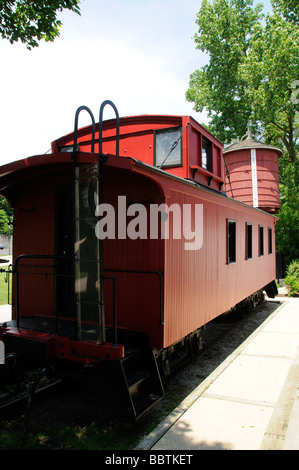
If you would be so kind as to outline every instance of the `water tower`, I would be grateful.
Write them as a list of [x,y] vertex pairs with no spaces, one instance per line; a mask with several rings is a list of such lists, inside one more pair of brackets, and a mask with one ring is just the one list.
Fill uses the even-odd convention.
[[240,142],[231,145],[223,150],[223,155],[225,163],[226,175],[224,188],[227,195],[228,196],[252,206],[271,213],[277,213],[280,208],[279,177],[278,166],[278,158],[282,155],[282,150],[273,146],[263,143],[257,140],[248,132]]

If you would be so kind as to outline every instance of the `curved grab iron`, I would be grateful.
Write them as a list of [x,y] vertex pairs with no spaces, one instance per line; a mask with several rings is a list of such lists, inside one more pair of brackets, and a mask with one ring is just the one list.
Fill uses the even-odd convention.
[[95,120],[93,114],[90,109],[86,106],[80,106],[77,110],[75,115],[74,134],[74,147],[73,152],[76,152],[77,144],[78,121],[79,115],[82,110],[84,110],[88,112],[91,118],[92,122],[92,138],[91,153],[94,153],[95,133]]
[[109,100],[106,100],[101,104],[99,116],[99,153],[101,157],[102,155],[102,144],[103,134],[102,136],[103,128],[103,112],[104,108],[106,105],[110,105],[114,110],[116,115],[116,156],[119,156],[119,122],[120,122],[118,110],[117,109],[113,102]]

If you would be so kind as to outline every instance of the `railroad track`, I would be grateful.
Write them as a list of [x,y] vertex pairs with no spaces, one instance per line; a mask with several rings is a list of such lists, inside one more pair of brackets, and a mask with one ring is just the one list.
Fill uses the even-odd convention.
[[39,395],[48,391],[56,387],[61,383],[61,379],[47,377],[46,382],[42,380],[45,371],[44,369],[38,372],[37,371],[35,378],[24,383],[17,390],[13,391],[5,390],[0,393],[0,410],[2,417],[4,411],[13,407],[21,403],[24,403],[24,407],[23,422],[22,426],[24,431],[27,432],[28,426],[29,417],[31,410],[32,401],[35,395]]
[[[26,401],[29,397],[31,393],[31,389],[29,388],[19,393],[12,393],[12,394],[8,392],[0,393],[0,411],[8,408],[18,403]],[[36,394],[40,393],[45,392],[61,383],[61,380],[57,379],[58,380],[53,380],[53,382],[49,384],[38,387],[35,392]]]

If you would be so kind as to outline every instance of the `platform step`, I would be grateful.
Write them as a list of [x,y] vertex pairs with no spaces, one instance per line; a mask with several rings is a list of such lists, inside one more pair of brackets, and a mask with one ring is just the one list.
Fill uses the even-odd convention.
[[137,387],[140,384],[151,376],[150,372],[148,371],[147,371],[138,370],[134,372],[134,374],[127,376],[127,381],[129,388]]
[[157,402],[161,400],[164,394],[163,387],[156,361],[151,348],[146,337],[141,342],[139,337],[135,345],[125,349],[125,357],[119,360],[119,365],[124,391],[124,395],[126,396],[127,410],[129,414],[134,420],[138,420],[144,413],[154,406]]
[[141,400],[135,403],[135,408],[137,417],[140,418],[144,413],[148,411],[162,399],[164,397],[157,395],[153,394],[149,394],[148,396]]

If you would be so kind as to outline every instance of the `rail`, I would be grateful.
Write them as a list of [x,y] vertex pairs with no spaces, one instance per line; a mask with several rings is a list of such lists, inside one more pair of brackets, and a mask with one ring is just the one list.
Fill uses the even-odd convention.
[[[18,271],[20,261],[23,259],[51,259],[55,260],[62,259],[67,259],[68,257],[61,255],[40,255],[22,254],[17,257],[13,266],[13,272],[16,276],[16,313],[17,329],[20,325],[20,313],[19,290],[19,274],[25,274]],[[70,277],[69,275],[63,274],[59,274],[56,272],[42,272],[34,273],[24,273],[30,275],[39,275],[54,276],[55,280],[54,292],[54,296],[56,292],[56,277]],[[46,265],[35,265],[32,264],[28,265],[22,265],[21,268],[51,268],[55,270],[58,267],[54,264],[50,266]],[[56,299],[54,299],[54,305],[55,327],[55,332],[58,336],[58,315],[57,310]]]
[[[13,266],[13,272],[16,276],[16,314],[17,326],[19,329],[20,323],[20,314],[19,291],[19,274],[34,275],[44,275],[48,276],[51,275],[55,277],[55,282],[57,277],[73,277],[70,275],[64,274],[60,274],[56,272],[40,272],[22,273],[18,271],[20,261],[24,259],[51,259],[56,260],[61,259],[65,260],[67,259],[71,259],[71,257],[60,255],[38,255],[22,254],[17,257],[14,265]],[[117,344],[117,327],[116,320],[117,322],[116,309],[116,293],[115,278],[103,278],[108,279],[113,282],[113,331],[114,343]],[[49,267],[55,270],[58,266],[54,264],[50,266],[37,264],[39,265],[30,264],[28,265],[21,264],[21,268],[45,268]],[[58,335],[59,331],[58,324],[58,316],[56,299],[54,298],[55,334]],[[75,318],[75,331],[78,332],[77,323],[77,318]],[[54,285],[54,296],[56,292],[56,285]]]
[[[56,272],[57,264],[50,265],[32,264],[24,264],[20,265],[20,262],[25,259],[41,259],[50,260],[69,259],[71,258],[61,255],[38,255],[22,254],[17,257],[14,264],[12,266],[13,268],[12,273],[16,275],[16,315],[17,327],[20,328],[20,306],[19,287],[20,283],[19,276],[20,274],[54,276],[55,280],[54,291],[54,296],[56,292],[56,277],[71,277],[71,275],[65,274],[60,274]],[[118,273],[144,275],[154,275],[159,277],[159,294],[160,324],[164,325],[163,312],[163,273],[159,271],[123,270],[117,269],[105,269],[104,273]],[[112,327],[113,331],[113,338],[114,344],[117,344],[117,311],[116,307],[117,285],[117,280],[115,276],[102,275],[103,280],[112,281],[113,309],[113,323]],[[30,268],[32,269],[51,268],[54,272],[32,272],[28,273],[20,272],[18,268]],[[58,336],[59,329],[58,324],[58,316],[56,300],[54,297],[55,332]],[[75,319],[76,332],[77,330],[77,319]]]
[[109,100],[105,100],[101,105],[99,115],[99,155],[101,159],[103,156],[102,150],[103,134],[103,114],[104,108],[106,105],[110,105],[113,109],[115,113],[116,117],[116,156],[119,156],[119,130],[120,122],[118,110],[113,102]]
[[77,110],[75,115],[74,132],[74,136],[73,153],[77,153],[77,143],[78,123],[79,115],[82,110],[83,110],[87,111],[91,118],[92,124],[92,138],[91,153],[94,153],[95,135],[95,120],[93,115],[90,109],[86,106],[80,106]]

